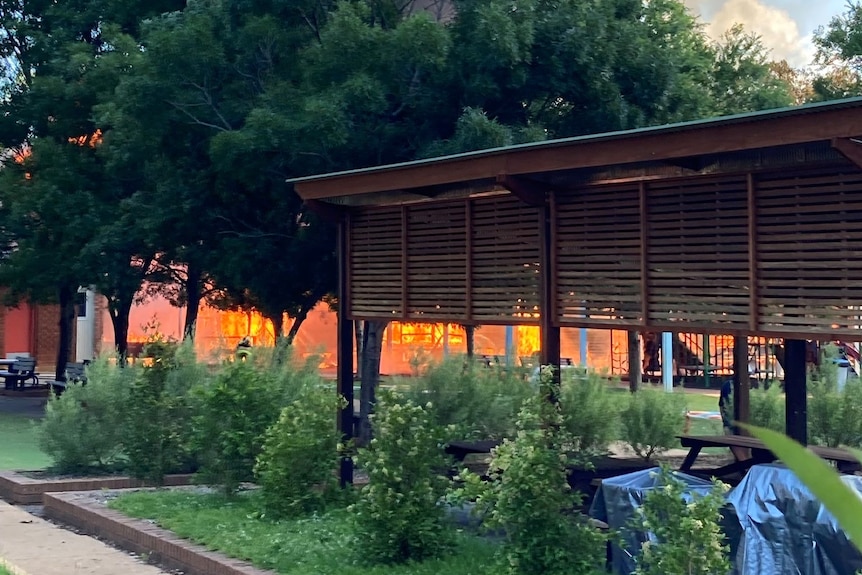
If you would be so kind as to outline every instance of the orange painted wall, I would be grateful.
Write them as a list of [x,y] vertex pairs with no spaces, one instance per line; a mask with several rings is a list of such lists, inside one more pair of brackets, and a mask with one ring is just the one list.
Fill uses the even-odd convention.
[[4,331],[3,348],[4,355],[16,352],[27,352],[33,354],[35,350],[31,349],[33,342],[33,317],[31,305],[22,302],[18,307],[5,308],[3,331]]

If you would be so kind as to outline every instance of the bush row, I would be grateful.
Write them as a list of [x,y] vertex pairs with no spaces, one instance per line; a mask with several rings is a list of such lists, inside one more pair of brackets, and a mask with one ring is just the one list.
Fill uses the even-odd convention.
[[[123,472],[158,485],[168,473],[195,472],[201,481],[222,486],[227,493],[235,492],[242,482],[258,479],[275,491],[283,488],[283,480],[274,478],[273,468],[297,468],[313,476],[315,459],[308,454],[310,447],[287,449],[279,443],[280,433],[306,431],[323,444],[323,454],[338,442],[335,432],[336,394],[322,382],[313,360],[298,362],[286,351],[259,350],[242,361],[229,361],[214,367],[198,361],[191,347],[158,340],[147,344],[142,361],[124,367],[114,358],[100,358],[89,367],[87,386],[70,386],[61,396],[50,399],[39,433],[41,448],[54,460],[54,471],[63,474],[99,472]],[[265,451],[266,461],[255,467]],[[309,413],[319,418],[306,418]]]

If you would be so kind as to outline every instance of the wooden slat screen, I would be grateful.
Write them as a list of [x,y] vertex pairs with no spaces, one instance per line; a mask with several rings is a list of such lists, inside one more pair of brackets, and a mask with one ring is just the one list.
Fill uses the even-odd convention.
[[648,323],[672,326],[679,329],[726,327],[732,329],[748,329],[749,295],[748,286],[749,278],[747,183],[745,176],[651,183],[647,185],[648,256],[647,263],[649,288]]
[[558,194],[555,215],[557,268],[557,312],[561,325],[575,325],[587,321],[592,325],[607,324],[623,326],[639,324],[642,314],[640,290],[640,213],[638,184],[628,184],[584,189]]
[[402,284],[402,232],[401,207],[373,209],[358,211],[351,216],[349,241],[350,259],[350,309],[352,317],[391,318],[396,319],[403,316],[402,299],[404,286]]
[[466,201],[413,205],[407,208],[407,252],[408,318],[426,321],[464,317],[466,312]]
[[513,196],[491,196],[472,200],[471,240],[473,251],[471,266],[472,273],[471,282],[472,318],[477,322],[538,323],[540,272],[540,241],[537,208],[526,205]]
[[760,329],[778,332],[798,333],[852,331],[858,335],[862,302],[862,171],[846,169],[843,173],[835,170],[796,175],[789,173],[759,176],[755,181],[758,231],[758,285]]

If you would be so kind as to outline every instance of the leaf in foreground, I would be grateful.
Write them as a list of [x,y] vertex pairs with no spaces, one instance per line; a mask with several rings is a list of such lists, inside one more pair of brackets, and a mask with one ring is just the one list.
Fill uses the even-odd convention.
[[[839,524],[857,548],[862,549],[862,500],[854,490],[840,479],[840,475],[822,459],[795,441],[777,432],[752,426],[744,425],[752,434],[763,442],[779,459],[787,465],[835,517]],[[862,461],[862,453],[854,451],[854,455]]]

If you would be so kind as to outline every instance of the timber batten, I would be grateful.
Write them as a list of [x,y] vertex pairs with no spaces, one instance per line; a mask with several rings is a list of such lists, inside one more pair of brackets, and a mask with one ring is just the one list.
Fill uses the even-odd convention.
[[[862,124],[862,98],[838,103],[658,128],[570,139],[298,180],[297,189],[306,200],[346,205],[349,241],[349,315],[355,319],[453,321],[467,325],[514,324],[747,334],[801,338],[831,336],[862,340],[862,170],[855,161]],[[542,257],[542,244],[550,241],[549,253]]]

